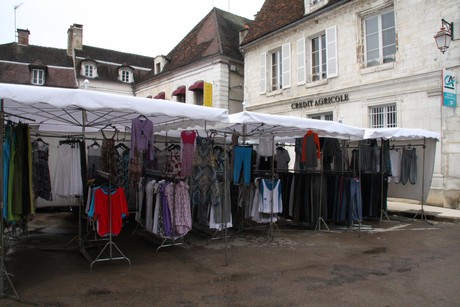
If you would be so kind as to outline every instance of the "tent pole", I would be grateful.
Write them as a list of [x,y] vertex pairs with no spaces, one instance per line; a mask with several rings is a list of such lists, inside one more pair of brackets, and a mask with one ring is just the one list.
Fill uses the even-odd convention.
[[425,213],[424,208],[425,199],[424,194],[424,187],[425,181],[424,183],[425,175],[425,157],[426,143],[426,139],[424,136],[423,141],[423,145],[422,160],[423,158],[422,165],[422,178],[421,197],[421,210],[415,215],[413,219],[414,219],[419,215],[420,215],[420,219],[431,225],[434,225],[430,222],[429,222]]
[[[92,259],[85,249],[82,230],[82,209],[86,200],[82,196],[80,207],[79,205],[78,214],[78,240],[79,250],[88,261],[92,261]],[[86,131],[86,127],[87,117],[86,110],[82,109],[82,146],[86,146],[86,137],[85,135]],[[83,186],[83,190],[87,187]]]
[[[322,206],[323,198],[322,200],[323,192],[323,172],[324,174],[323,165],[323,151],[321,151],[320,156],[320,190],[319,209],[319,215],[316,224],[315,231],[321,231],[321,223],[323,223],[328,231],[330,231],[330,230],[327,224],[322,216]],[[325,141],[326,143],[327,141],[327,137]]]
[[380,194],[380,202],[381,200],[380,207],[380,223],[381,223],[383,219],[383,215],[385,215],[386,219],[389,221],[391,221],[386,211],[388,210],[384,210],[383,205],[384,200],[383,193],[384,183],[383,185],[384,179],[384,170],[383,172],[384,166],[384,162],[386,165],[386,161],[384,161],[384,156],[383,149],[384,151],[383,144],[384,140],[385,139],[381,138],[381,145],[380,164],[381,181]]
[[0,98],[0,143],[2,144],[2,148],[0,151],[0,178],[1,183],[0,188],[0,211],[2,223],[1,222],[0,237],[0,275],[1,273],[0,282],[0,286],[2,297],[6,296],[6,292],[4,282],[6,280],[13,291],[16,299],[21,300],[10,278],[5,266],[4,259],[5,254],[4,231],[4,226],[3,209],[5,204],[3,203],[5,190],[4,192],[3,188],[4,184],[3,185],[4,175],[3,162],[4,157],[3,152],[3,147],[4,137],[3,139],[4,131],[4,100]]
[[[227,197],[229,196],[227,192],[227,186],[228,182],[227,173],[227,150],[226,133],[224,133],[224,192],[223,190],[224,196],[224,203],[222,204],[221,215],[221,221],[224,225],[225,255],[225,261],[224,263],[226,267],[228,265],[227,250],[227,234],[228,236],[227,222],[224,218],[224,209],[228,209],[230,207],[228,201],[229,201]],[[230,215],[231,217],[231,210],[229,210]]]

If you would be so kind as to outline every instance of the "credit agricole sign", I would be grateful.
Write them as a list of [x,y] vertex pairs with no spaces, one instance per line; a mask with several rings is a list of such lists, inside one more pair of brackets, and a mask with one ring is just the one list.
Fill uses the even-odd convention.
[[342,95],[337,95],[333,96],[323,97],[315,99],[307,100],[299,102],[295,102],[291,104],[291,108],[294,109],[306,108],[325,105],[329,104],[338,103],[342,102],[349,101],[349,94],[340,94]]

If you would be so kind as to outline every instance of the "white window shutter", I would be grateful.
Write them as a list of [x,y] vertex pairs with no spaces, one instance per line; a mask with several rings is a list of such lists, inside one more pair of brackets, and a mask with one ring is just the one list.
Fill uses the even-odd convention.
[[336,26],[332,26],[334,27],[327,28],[326,31],[326,47],[327,69],[327,77],[329,78],[338,76],[338,72],[337,49],[337,33]]
[[306,81],[306,59],[305,48],[306,50],[305,42],[305,38],[304,38],[297,40],[297,84],[304,84]]
[[261,53],[260,56],[260,64],[259,83],[259,90],[260,94],[262,94],[266,93],[266,57],[267,59],[266,53]]
[[282,45],[282,89],[287,88],[291,86],[291,67],[290,54],[291,52],[290,43],[289,43]]

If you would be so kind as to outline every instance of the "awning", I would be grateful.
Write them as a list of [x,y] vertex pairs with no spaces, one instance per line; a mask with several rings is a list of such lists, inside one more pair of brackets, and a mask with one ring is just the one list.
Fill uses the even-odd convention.
[[189,87],[189,89],[190,91],[203,90],[203,87],[204,81],[198,81],[196,82]]
[[179,87],[175,90],[173,91],[172,96],[186,95],[185,94],[186,88],[185,86],[181,86]]
[[155,97],[154,95],[154,99],[165,99],[165,92],[162,92],[158,93]]

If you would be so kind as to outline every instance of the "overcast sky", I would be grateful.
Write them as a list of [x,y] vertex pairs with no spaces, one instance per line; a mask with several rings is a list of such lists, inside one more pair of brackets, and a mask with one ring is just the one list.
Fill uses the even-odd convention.
[[119,1],[111,0],[0,0],[0,44],[15,42],[15,14],[16,16],[16,28],[26,29],[30,31],[29,43],[33,45],[66,49],[67,45],[67,31],[70,25],[75,23],[83,25],[83,44],[91,46],[149,56],[166,55],[214,7],[251,19],[262,7],[264,0],[198,0],[194,1],[186,0],[137,0]]

